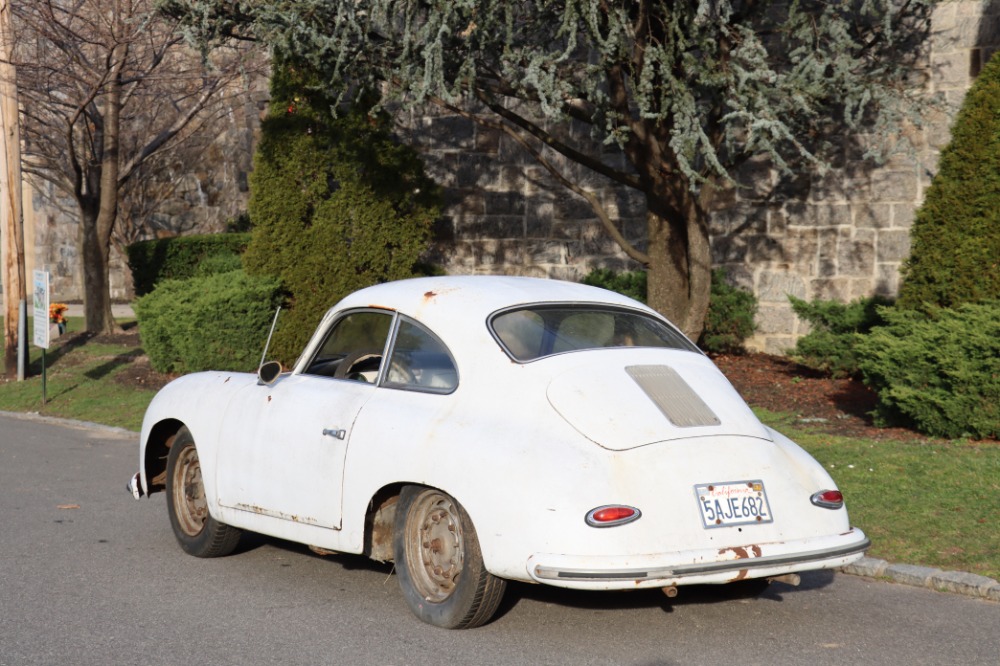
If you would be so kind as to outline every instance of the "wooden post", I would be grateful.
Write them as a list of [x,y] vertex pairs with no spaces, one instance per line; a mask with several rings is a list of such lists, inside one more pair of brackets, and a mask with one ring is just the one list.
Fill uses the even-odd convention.
[[2,238],[3,272],[2,276],[4,311],[5,371],[10,378],[16,370],[18,380],[23,380],[27,363],[27,346],[24,334],[19,334],[19,319],[26,303],[26,284],[22,204],[22,187],[18,100],[15,68],[12,62],[13,47],[10,26],[10,0],[0,0],[0,234]]

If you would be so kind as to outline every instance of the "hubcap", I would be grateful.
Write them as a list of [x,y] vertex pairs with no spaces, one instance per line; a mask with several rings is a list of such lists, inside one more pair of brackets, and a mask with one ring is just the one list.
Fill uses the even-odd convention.
[[425,492],[415,502],[411,510],[411,519],[407,521],[407,554],[408,566],[416,588],[427,601],[438,602],[446,600],[454,591],[462,570],[464,555],[460,518],[457,507],[451,499],[437,492]]
[[208,515],[208,507],[205,495],[197,452],[194,446],[190,446],[180,454],[172,483],[173,504],[178,523],[182,531],[189,536],[194,537],[201,533]]

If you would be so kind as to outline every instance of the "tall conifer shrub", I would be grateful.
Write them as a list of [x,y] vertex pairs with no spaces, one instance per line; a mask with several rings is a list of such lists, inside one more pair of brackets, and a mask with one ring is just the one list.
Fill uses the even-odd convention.
[[903,269],[903,278],[898,304],[902,307],[922,308],[929,304],[949,308],[964,303],[1000,298],[1000,51],[981,72],[968,93],[953,127],[951,143],[941,152],[939,169],[916,216],[911,234],[912,242],[911,254]]
[[278,62],[272,78],[272,99],[255,158],[249,212],[253,226],[251,241],[243,260],[249,274],[278,276],[289,295],[289,307],[282,317],[272,345],[273,355],[289,364],[301,351],[324,312],[346,294],[369,285],[412,276],[415,263],[426,248],[432,223],[439,211],[439,188],[426,176],[416,152],[392,139],[386,118],[359,112],[343,112],[334,118],[333,100],[325,96],[309,72],[286,62]]

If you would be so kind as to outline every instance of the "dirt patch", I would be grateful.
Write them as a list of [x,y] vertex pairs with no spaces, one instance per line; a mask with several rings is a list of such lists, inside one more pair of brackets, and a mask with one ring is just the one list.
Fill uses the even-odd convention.
[[108,334],[95,336],[91,338],[94,343],[112,345],[119,345],[129,347],[136,347],[140,346],[140,339],[137,329],[133,329],[124,331],[120,333]]
[[124,369],[114,375],[113,380],[118,384],[131,387],[146,389],[158,390],[174,379],[177,375],[159,373],[151,368],[148,357],[144,355],[136,358]]
[[874,410],[877,400],[876,394],[857,379],[833,379],[784,357],[752,353],[743,355],[723,355],[712,359],[748,403],[752,406],[774,411],[795,414],[799,423],[836,434],[877,439],[915,439],[923,436],[908,429],[875,427],[870,413]]

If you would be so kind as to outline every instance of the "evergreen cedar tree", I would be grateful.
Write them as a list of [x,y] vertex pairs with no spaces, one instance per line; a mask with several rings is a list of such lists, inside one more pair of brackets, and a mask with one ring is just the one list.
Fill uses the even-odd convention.
[[307,69],[278,61],[272,77],[272,100],[255,158],[249,212],[252,224],[251,240],[243,258],[248,274],[278,277],[289,296],[287,309],[282,312],[272,345],[273,356],[290,365],[303,348],[326,310],[342,297],[370,284],[412,277],[416,263],[427,246],[432,223],[439,213],[439,189],[426,175],[415,151],[392,140],[385,117],[361,111],[346,113],[335,119],[328,110],[335,101],[327,97]]
[[[906,115],[917,120],[920,109],[904,82],[923,50],[933,0],[772,1],[762,0],[539,0],[524,2],[489,0],[430,3],[393,0],[299,0],[294,3],[245,3],[232,0],[168,0],[164,7],[194,37],[209,46],[231,35],[263,41],[276,51],[306,60],[320,75],[327,91],[386,91],[394,102],[435,104],[509,134],[565,187],[586,199],[605,230],[629,257],[648,268],[648,301],[697,340],[709,301],[712,256],[709,240],[709,213],[732,195],[733,176],[751,157],[764,157],[784,175],[822,168],[828,155],[842,152],[855,131],[891,140]],[[631,187],[644,197],[647,209],[645,233],[626,234],[614,213],[559,165],[568,162],[585,166],[581,178],[594,183],[593,171],[603,184]],[[560,121],[570,120],[591,132],[591,144],[571,138]]]
[[904,267],[899,306],[920,309],[928,305],[952,308],[962,303],[1000,299],[1000,112],[1000,52],[991,59],[973,84],[954,123],[951,142],[941,153],[938,172],[934,177],[923,204],[917,213],[911,233],[911,254]]

